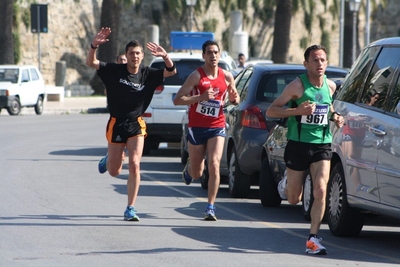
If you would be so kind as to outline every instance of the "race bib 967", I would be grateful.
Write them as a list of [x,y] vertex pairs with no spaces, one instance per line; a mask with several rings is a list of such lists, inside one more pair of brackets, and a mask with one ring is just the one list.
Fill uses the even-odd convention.
[[314,113],[309,115],[303,115],[301,118],[301,123],[305,124],[320,125],[324,125],[328,124],[329,105],[327,104],[317,104]]

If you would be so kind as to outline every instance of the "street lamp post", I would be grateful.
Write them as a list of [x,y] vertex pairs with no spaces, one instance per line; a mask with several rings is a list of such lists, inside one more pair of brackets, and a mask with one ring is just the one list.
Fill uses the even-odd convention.
[[193,8],[196,4],[197,0],[186,0],[187,7],[188,5],[190,8],[190,33],[192,30],[193,14]]
[[349,8],[352,13],[353,11],[353,27],[352,38],[353,36],[352,45],[352,62],[354,62],[356,58],[356,38],[357,34],[356,33],[357,19],[357,15],[360,7],[361,1],[362,0],[349,0]]

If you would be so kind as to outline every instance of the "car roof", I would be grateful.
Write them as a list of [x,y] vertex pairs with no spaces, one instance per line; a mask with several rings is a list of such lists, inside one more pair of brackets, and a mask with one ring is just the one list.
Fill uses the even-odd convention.
[[[286,70],[306,70],[304,66],[301,64],[255,64],[257,65],[248,66],[250,67],[267,71],[272,71],[281,70],[285,71]],[[337,67],[333,66],[328,66],[326,70],[327,71],[336,71],[346,73],[348,72],[348,69],[344,68]]]
[[396,45],[400,45],[400,37],[390,37],[386,38],[380,39],[369,44],[368,46],[384,45],[391,44]]
[[257,60],[250,60],[245,62],[245,65],[249,65],[264,64],[272,64],[273,62],[272,60],[266,59],[261,59]]
[[[169,52],[168,55],[171,60],[176,61],[182,59],[199,59],[202,61],[204,61],[203,57],[201,52]],[[229,55],[226,51],[222,51],[221,54],[220,60],[227,62],[229,57]],[[163,61],[163,59],[159,57],[152,59],[152,62],[156,62]],[[233,60],[234,59],[230,60],[233,61]]]

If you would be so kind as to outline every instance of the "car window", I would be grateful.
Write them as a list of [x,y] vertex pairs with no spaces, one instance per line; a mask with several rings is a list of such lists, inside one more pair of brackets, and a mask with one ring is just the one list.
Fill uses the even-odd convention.
[[29,82],[30,78],[29,80],[29,74],[28,69],[23,69],[21,75],[22,75],[21,77],[21,81],[24,82]]
[[18,81],[19,70],[18,68],[8,69],[0,68],[0,81],[2,82],[6,82],[17,83]]
[[31,68],[30,71],[30,73],[32,81],[34,81],[39,80],[39,76],[36,70],[37,69]]
[[273,74],[265,73],[261,78],[257,88],[256,99],[263,102],[272,102],[280,95],[281,95],[285,87],[292,81],[301,74],[299,73],[287,73]]
[[247,94],[247,92],[249,81],[253,73],[253,68],[249,68],[242,72],[242,75],[241,75],[235,80],[236,88],[240,97],[240,101],[243,102]]
[[388,106],[388,111],[393,113],[398,117],[400,117],[400,76],[397,77],[397,82],[394,84],[393,93],[387,98],[389,103]]
[[354,103],[357,101],[360,90],[364,83],[364,79],[370,69],[374,59],[379,50],[379,47],[370,47],[363,51],[361,55],[357,59],[355,63],[353,63],[352,67],[349,72],[344,81],[341,88],[344,88],[337,94],[337,99],[352,103]]
[[367,79],[365,88],[362,93],[361,102],[369,106],[373,106],[378,108],[382,108],[385,104],[386,97],[390,88],[389,87],[393,78],[396,68],[400,59],[400,48],[396,47],[384,47],[381,51],[369,74]]
[[[204,64],[204,62],[200,60],[178,60],[180,61],[175,61],[177,72],[178,73],[172,76],[168,77],[167,76],[164,80],[164,85],[182,85],[186,80],[189,75],[198,68]],[[151,66],[152,68],[163,69],[165,68],[165,64],[163,60],[159,62],[154,62]]]
[[[172,76],[164,78],[164,85],[183,85],[189,75],[198,68],[202,66],[204,63],[204,61],[198,60],[180,60],[178,61],[174,61],[176,65],[177,73],[177,74]],[[160,62],[155,62],[150,66],[153,68],[160,69],[164,69],[165,65],[164,61],[158,61]],[[230,69],[228,64],[224,62],[219,62],[218,66],[222,68],[223,69],[228,70]]]

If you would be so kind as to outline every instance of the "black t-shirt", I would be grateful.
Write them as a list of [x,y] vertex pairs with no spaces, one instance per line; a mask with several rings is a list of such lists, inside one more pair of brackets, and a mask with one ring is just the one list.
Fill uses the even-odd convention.
[[158,86],[163,84],[164,77],[163,76],[164,69],[156,69],[148,67],[140,67],[138,73],[134,75],[128,72],[126,64],[118,64],[114,63],[100,62],[100,67],[96,74],[101,78],[106,88],[108,108],[111,116],[117,118],[133,120],[142,115],[150,104],[154,91]]

